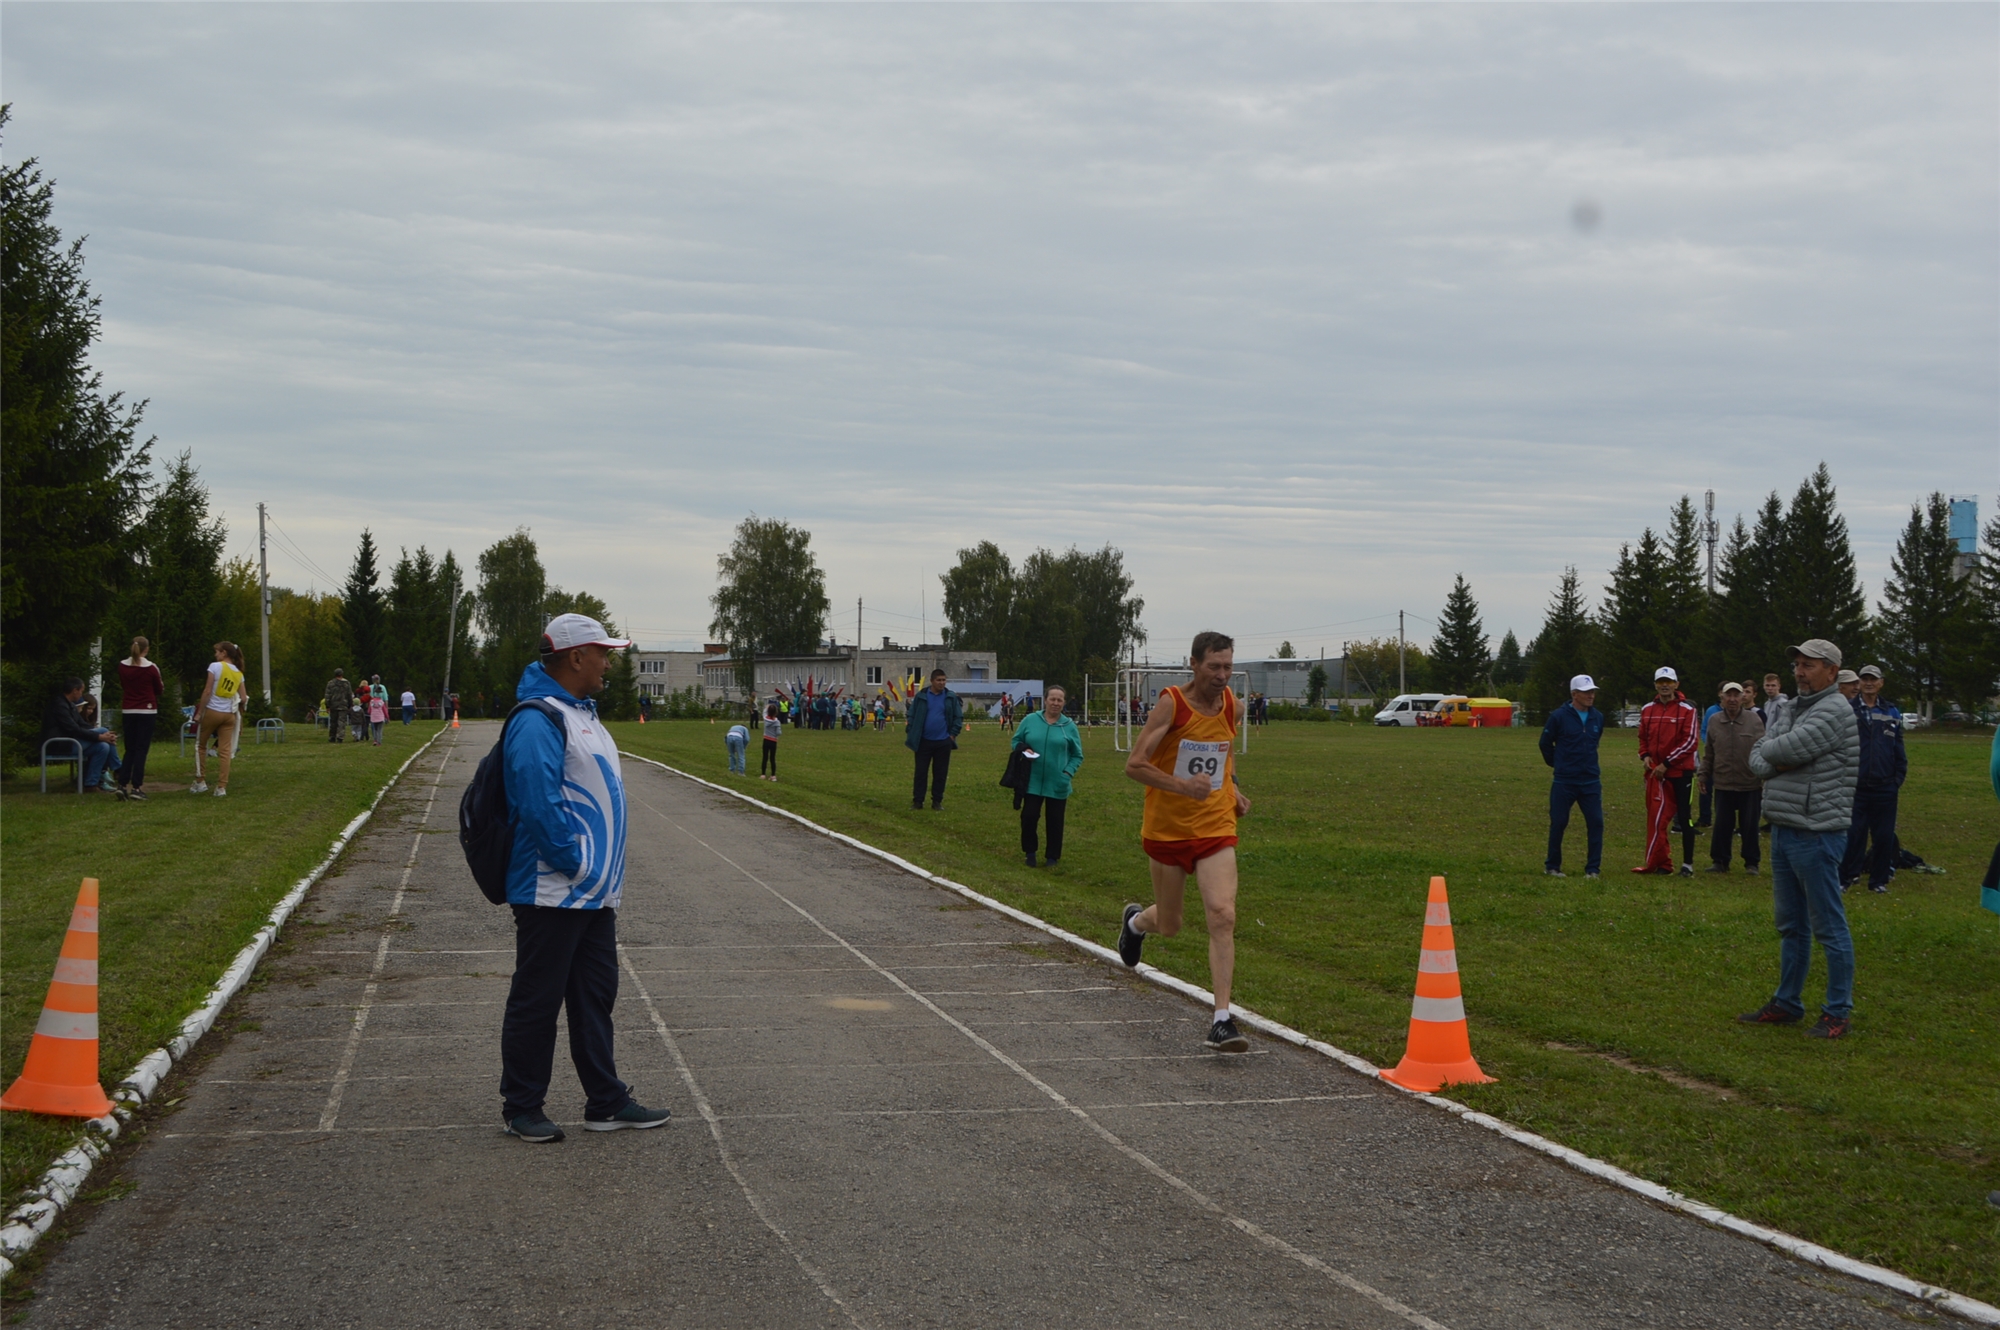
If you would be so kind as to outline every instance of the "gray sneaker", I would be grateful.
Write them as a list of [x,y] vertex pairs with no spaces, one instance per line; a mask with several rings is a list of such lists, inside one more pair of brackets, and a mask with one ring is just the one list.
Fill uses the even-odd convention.
[[208,792],[209,787],[204,781],[196,780],[190,787],[190,792],[197,795]]
[[1544,872],[1545,876],[1557,878],[1566,878],[1567,874],[1559,869],[1549,868],[1545,868]]
[[531,1144],[542,1144],[559,1142],[565,1139],[564,1131],[540,1112],[534,1112],[515,1117],[505,1124],[506,1133],[518,1137]]
[[670,1111],[665,1109],[649,1109],[634,1102],[629,1102],[620,1110],[609,1118],[595,1119],[585,1116],[584,1129],[591,1131],[611,1131],[625,1129],[648,1129],[664,1125],[671,1117]]

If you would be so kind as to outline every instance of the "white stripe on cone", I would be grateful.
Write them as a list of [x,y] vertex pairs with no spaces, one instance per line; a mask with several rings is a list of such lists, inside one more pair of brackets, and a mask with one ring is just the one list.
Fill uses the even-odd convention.
[[1427,903],[1425,923],[1430,926],[1449,926],[1451,922],[1448,902],[1432,902]]
[[1412,1019],[1440,1023],[1461,1022],[1466,1020],[1462,997],[1438,998],[1418,996],[1413,998]]
[[98,981],[98,961],[93,958],[66,958],[58,958],[53,976],[55,982],[83,985],[95,985]]
[[1419,973],[1458,973],[1454,950],[1431,950],[1427,949],[1420,952]]
[[64,1039],[95,1040],[99,1039],[98,1016],[95,1012],[85,1013],[62,1011],[45,1008],[42,1012],[36,1028],[36,1035]]

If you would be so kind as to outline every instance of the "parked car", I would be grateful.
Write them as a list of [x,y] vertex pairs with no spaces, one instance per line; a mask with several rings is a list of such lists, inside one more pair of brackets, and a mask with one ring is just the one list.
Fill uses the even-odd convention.
[[1446,695],[1434,705],[1429,716],[1419,718],[1419,724],[1427,726],[1501,728],[1512,725],[1513,705],[1508,699]]
[[1415,727],[1420,723],[1417,717],[1430,715],[1435,705],[1447,695],[1440,693],[1401,694],[1388,702],[1374,717],[1374,723],[1379,726],[1394,726]]

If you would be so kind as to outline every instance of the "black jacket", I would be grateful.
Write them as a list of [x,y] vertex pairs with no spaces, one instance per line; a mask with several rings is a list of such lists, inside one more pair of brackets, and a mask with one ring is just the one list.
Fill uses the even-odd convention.
[[75,706],[65,695],[57,694],[52,696],[45,710],[41,737],[43,741],[54,738],[74,739],[84,744],[99,742],[98,736],[93,728],[85,725],[77,714]]

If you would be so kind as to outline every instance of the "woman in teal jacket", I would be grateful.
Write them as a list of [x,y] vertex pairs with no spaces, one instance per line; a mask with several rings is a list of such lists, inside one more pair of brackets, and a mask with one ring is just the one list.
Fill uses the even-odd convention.
[[1036,867],[1038,822],[1046,810],[1047,828],[1047,851],[1043,866],[1054,867],[1061,858],[1066,802],[1072,790],[1072,777],[1084,758],[1077,725],[1063,714],[1066,692],[1060,684],[1047,687],[1043,708],[1024,717],[1012,735],[1015,748],[1025,746],[1040,755],[1033,763],[1021,810],[1021,843],[1027,866]]

